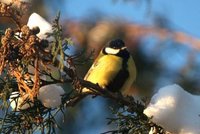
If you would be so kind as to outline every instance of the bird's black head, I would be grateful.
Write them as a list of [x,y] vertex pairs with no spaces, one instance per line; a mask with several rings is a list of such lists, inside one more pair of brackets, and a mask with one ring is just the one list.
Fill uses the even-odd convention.
[[124,41],[120,39],[117,39],[110,41],[108,45],[110,48],[116,49],[120,49],[124,47],[125,45]]
[[115,39],[115,40],[110,41],[107,46],[103,49],[103,53],[107,55],[113,55],[121,57],[127,59],[129,57],[129,53],[126,48],[125,43],[124,44],[123,40],[119,39]]

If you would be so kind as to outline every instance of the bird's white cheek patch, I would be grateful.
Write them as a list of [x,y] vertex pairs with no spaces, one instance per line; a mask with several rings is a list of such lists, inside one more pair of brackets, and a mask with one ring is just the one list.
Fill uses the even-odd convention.
[[107,48],[109,47],[105,48],[105,52],[109,54],[115,54],[119,53],[120,50],[119,49]]

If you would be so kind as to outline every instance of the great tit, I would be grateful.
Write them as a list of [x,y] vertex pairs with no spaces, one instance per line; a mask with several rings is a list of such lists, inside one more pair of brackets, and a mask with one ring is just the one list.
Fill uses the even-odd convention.
[[[120,91],[123,95],[127,95],[127,93],[136,77],[136,69],[134,61],[131,56],[129,52],[128,52],[124,42],[120,39],[116,39],[111,41],[100,51],[100,52],[98,56],[89,70],[84,78],[84,80],[86,80],[99,85],[102,89],[107,89],[112,92],[116,92]],[[82,91],[84,93],[89,92],[93,92],[87,88],[83,88]]]

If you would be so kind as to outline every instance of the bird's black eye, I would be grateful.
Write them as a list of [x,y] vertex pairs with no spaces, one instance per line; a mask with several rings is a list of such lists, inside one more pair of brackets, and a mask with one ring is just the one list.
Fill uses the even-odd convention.
[[113,40],[109,42],[109,46],[110,48],[119,49],[123,47],[124,47],[125,42],[124,44],[123,40],[119,39],[114,39],[116,40]]

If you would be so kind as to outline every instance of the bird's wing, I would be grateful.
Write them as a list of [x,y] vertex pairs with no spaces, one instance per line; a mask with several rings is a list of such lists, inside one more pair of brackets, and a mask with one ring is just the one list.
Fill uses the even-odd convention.
[[87,81],[88,77],[92,71],[98,64],[99,59],[105,54],[101,53],[103,52],[101,51],[98,56],[95,60],[90,68],[84,78],[85,81],[86,79]]

